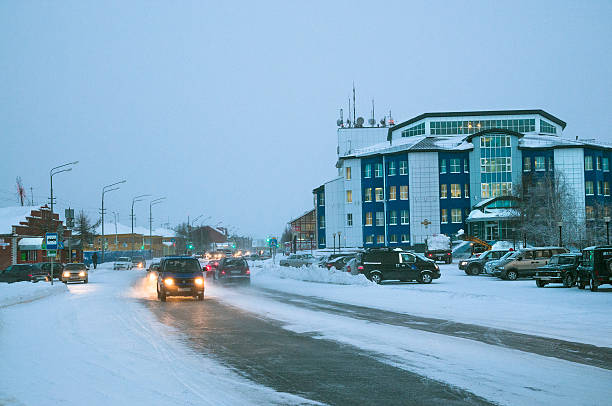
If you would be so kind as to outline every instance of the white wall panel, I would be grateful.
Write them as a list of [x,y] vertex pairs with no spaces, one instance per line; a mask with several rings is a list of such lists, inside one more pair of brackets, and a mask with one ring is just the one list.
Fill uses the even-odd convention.
[[[326,236],[326,245],[328,248],[333,247],[334,241],[334,233],[340,232],[344,233],[344,226],[343,222],[344,216],[344,206],[345,202],[344,189],[344,178],[337,178],[325,184],[325,198]],[[336,247],[338,243],[336,236]]]
[[[347,189],[352,191],[352,203],[347,203],[345,198],[344,211],[344,229],[341,236],[343,247],[363,247],[362,209],[361,178],[361,159],[348,159],[343,162],[344,173],[346,173],[346,167],[351,167],[351,180],[344,179],[344,185],[345,197]],[[346,215],[352,212],[353,220],[353,226],[349,227],[346,223]]]
[[[440,233],[439,175],[438,168],[438,156],[437,152],[408,153],[409,175],[410,228],[412,245],[417,244],[424,243],[427,236],[434,234]],[[432,224],[424,225],[425,220]]]
[[584,166],[584,152],[582,148],[565,148],[554,150],[554,167],[555,173],[561,175],[561,178],[569,189],[576,203],[576,213],[577,217],[580,222],[584,221],[585,217],[585,189]]

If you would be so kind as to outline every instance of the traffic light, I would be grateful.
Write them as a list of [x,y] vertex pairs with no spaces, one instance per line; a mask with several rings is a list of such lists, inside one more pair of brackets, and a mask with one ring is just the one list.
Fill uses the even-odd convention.
[[189,250],[193,250],[194,248],[194,246],[192,242],[188,242],[187,245],[187,249]]

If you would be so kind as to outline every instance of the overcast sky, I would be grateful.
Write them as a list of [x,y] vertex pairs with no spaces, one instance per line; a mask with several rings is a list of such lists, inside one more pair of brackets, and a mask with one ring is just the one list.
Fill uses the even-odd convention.
[[[47,2],[7,0],[0,2],[0,123],[2,154],[0,165],[0,206],[16,205],[15,178],[20,175],[27,189],[33,187],[35,203],[43,203],[49,196],[49,168],[76,159],[81,160],[74,170],[53,178],[59,208],[69,205],[97,217],[103,185],[126,179],[122,189],[106,195],[105,206],[120,213],[120,221],[128,225],[131,197],[144,193],[167,197],[167,202],[154,208],[155,225],[168,221],[173,225],[202,214],[214,225],[220,221],[252,236],[279,235],[286,221],[312,207],[312,189],[335,176],[336,121],[340,107],[345,111],[353,80],[357,88],[357,112],[368,117],[372,97],[376,100],[378,120],[392,108],[394,119],[401,122],[424,112],[487,109],[541,108],[567,122],[566,135],[612,140],[612,1],[492,2],[460,1],[342,2],[259,2],[77,1]],[[148,202],[137,203],[137,225],[147,225]]]

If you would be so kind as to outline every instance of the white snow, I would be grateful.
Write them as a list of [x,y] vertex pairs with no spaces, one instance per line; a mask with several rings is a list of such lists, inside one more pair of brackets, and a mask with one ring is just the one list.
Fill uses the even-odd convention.
[[448,250],[450,247],[450,238],[443,234],[436,234],[427,237],[426,241],[428,250]]
[[299,268],[291,267],[284,267],[276,264],[272,264],[270,259],[251,267],[253,275],[257,274],[257,280],[261,282],[265,280],[271,280],[272,284],[275,279],[290,279],[304,281],[343,285],[376,286],[363,275],[351,275],[350,273],[337,270],[333,268],[330,270],[316,266],[304,266]]
[[48,296],[67,292],[66,286],[62,283],[54,283],[52,286],[50,283],[42,282],[35,283],[29,282],[18,282],[14,283],[0,283],[0,308],[31,301]]
[[27,246],[35,246],[40,247],[37,249],[41,249],[42,245],[43,239],[42,237],[30,237],[26,238],[19,239],[18,246],[22,247]]
[[20,222],[26,221],[26,217],[30,216],[32,210],[37,210],[41,208],[37,206],[14,206],[12,207],[8,207],[0,208],[0,234],[12,234],[12,226],[18,226]]

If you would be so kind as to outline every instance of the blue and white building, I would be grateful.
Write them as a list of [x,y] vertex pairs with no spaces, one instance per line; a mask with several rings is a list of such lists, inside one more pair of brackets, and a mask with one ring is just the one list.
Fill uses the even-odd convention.
[[511,195],[514,186],[521,184],[525,176],[560,175],[577,204],[577,216],[582,222],[592,216],[594,205],[604,206],[608,216],[612,200],[610,196],[612,147],[600,142],[563,136],[566,122],[542,110],[490,111],[426,113],[391,127],[338,128],[338,176],[313,190],[317,222],[317,240],[320,248],[340,245],[344,247],[411,246],[423,244],[428,236],[439,233],[453,235],[462,230],[488,241],[516,239],[511,226],[513,199]]

